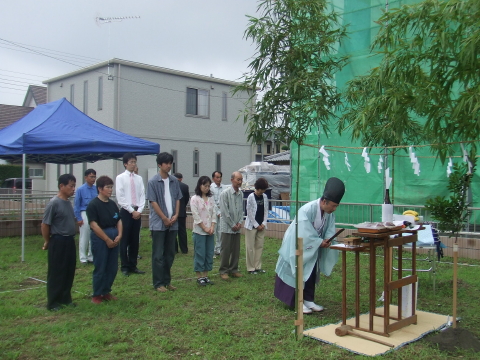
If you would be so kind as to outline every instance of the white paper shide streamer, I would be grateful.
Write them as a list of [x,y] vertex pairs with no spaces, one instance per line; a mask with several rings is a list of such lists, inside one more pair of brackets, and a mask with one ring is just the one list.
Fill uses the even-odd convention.
[[369,156],[367,150],[367,148],[365,147],[362,152],[362,156],[364,159],[364,166],[367,173],[370,173],[371,169],[371,165]]
[[383,157],[382,154],[379,158],[378,165],[377,164],[378,173],[381,173],[381,171],[383,168],[382,163],[383,165]]
[[351,171],[351,165],[349,164],[348,157],[347,153],[345,151],[345,164],[347,167],[348,171]]
[[409,154],[412,165],[412,169],[414,170],[414,174],[418,176],[420,175],[420,165],[414,151],[412,146],[410,146],[409,149]]
[[467,174],[471,174],[473,169],[473,165],[469,159],[469,158],[468,154],[463,145],[463,143],[459,144],[461,145],[463,155],[463,159],[468,165],[469,169]]
[[325,149],[324,146],[322,146],[319,151],[323,156],[323,161],[327,170],[330,170],[330,163],[328,157],[329,159],[329,155],[328,153]]
[[449,158],[449,160],[447,166],[447,177],[449,177],[452,172],[453,163],[452,158]]

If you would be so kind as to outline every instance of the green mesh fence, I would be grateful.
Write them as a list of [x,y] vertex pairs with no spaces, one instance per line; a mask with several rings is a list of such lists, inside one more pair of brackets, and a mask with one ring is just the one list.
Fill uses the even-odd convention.
[[[399,151],[393,156],[388,156],[387,164],[383,164],[380,173],[377,168],[383,149],[368,149],[371,166],[371,172],[367,173],[364,166],[364,159],[361,155],[363,149],[351,149],[351,147],[361,147],[361,144],[352,142],[349,134],[344,133],[341,137],[336,133],[326,134],[317,129],[309,135],[300,148],[300,166],[298,182],[299,201],[307,201],[320,197],[327,179],[335,175],[346,183],[346,192],[342,202],[379,204],[383,202],[384,190],[384,169],[389,166],[393,180],[391,187],[391,198],[396,205],[424,205],[427,198],[439,195],[447,195],[447,164],[441,164],[427,148],[418,148],[414,150],[420,164],[420,176],[414,174],[407,149]],[[375,22],[385,9],[386,0],[334,0],[332,3],[336,11],[342,14],[343,23],[348,25],[349,37],[340,48],[339,52],[350,55],[350,63],[336,77],[338,88],[342,91],[347,81],[358,75],[364,75],[372,68],[378,65],[381,57],[370,54],[370,46],[379,28]],[[478,165],[472,184],[470,199],[473,207],[480,207],[480,170]],[[292,199],[294,199],[297,186],[296,166],[298,161],[296,144],[291,144],[292,162]],[[416,0],[390,1],[389,9],[420,2]],[[326,168],[319,150],[323,144],[326,148],[329,156],[330,170]],[[456,162],[463,162],[460,144],[457,155],[452,160]],[[347,154],[350,171],[346,164],[345,155]],[[480,219],[474,219],[475,223],[479,223]]]

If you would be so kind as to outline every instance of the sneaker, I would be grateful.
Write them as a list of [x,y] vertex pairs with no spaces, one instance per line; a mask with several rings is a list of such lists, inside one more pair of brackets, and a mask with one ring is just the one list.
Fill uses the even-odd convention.
[[320,312],[324,310],[323,306],[318,305],[313,302],[305,301],[304,302],[304,308],[305,306],[315,312]]
[[110,293],[107,294],[103,296],[103,300],[107,301],[118,300],[118,298],[114,296]]
[[205,278],[198,278],[197,280],[197,284],[201,286],[205,286],[207,285],[207,281],[206,283]]
[[256,269],[255,271],[258,273],[266,273],[266,271],[262,269]]
[[313,311],[304,305],[306,304],[303,304],[303,314],[311,314],[312,312]]
[[209,285],[213,285],[215,283],[213,282],[207,277],[206,277],[204,278],[206,283]]
[[93,296],[91,302],[95,304],[99,304],[102,303],[103,299],[104,298],[100,295],[96,296]]
[[256,275],[257,273],[257,271],[248,271],[249,274]]

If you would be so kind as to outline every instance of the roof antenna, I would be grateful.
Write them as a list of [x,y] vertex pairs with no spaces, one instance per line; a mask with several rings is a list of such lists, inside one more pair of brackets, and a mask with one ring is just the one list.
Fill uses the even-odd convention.
[[[99,16],[95,18],[97,25],[109,24],[108,29],[109,29],[108,38],[108,54],[110,54],[111,30],[111,23],[114,22],[120,22],[124,20],[135,19],[140,19],[140,16],[134,16],[112,17],[105,17]],[[109,58],[107,66],[107,72],[108,76],[107,79],[109,80],[113,80],[113,75],[110,74],[110,67],[114,66],[110,64],[110,58]]]

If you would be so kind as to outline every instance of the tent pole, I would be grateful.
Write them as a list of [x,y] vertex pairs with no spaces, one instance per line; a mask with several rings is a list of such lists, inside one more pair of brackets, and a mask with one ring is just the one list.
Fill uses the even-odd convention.
[[22,223],[22,246],[21,261],[24,262],[25,246],[25,185],[26,181],[25,181],[26,159],[26,153],[22,154],[22,199],[21,203]]

